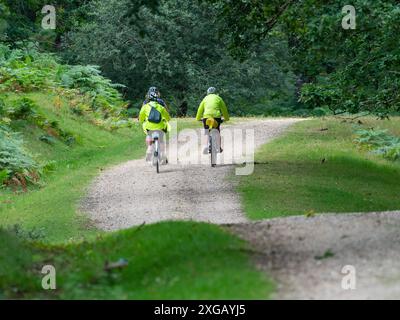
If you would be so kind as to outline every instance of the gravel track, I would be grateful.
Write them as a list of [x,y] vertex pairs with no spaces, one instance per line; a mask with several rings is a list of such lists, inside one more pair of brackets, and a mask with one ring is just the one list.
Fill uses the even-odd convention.
[[[154,168],[146,164],[144,160],[134,160],[106,170],[94,181],[81,205],[81,210],[89,215],[92,221],[98,228],[108,231],[118,230],[144,224],[154,223],[167,220],[188,220],[208,222],[222,225],[229,230],[249,242],[257,266],[278,283],[275,299],[400,299],[400,212],[357,214],[322,214],[312,218],[300,217],[279,218],[258,222],[251,222],[247,220],[241,208],[239,199],[229,178],[236,166],[232,161],[221,159],[218,168],[210,168],[207,155],[198,157],[203,164],[190,164],[183,161],[162,168],[162,174],[156,175]],[[300,119],[284,119],[282,120],[263,120],[245,121],[230,128],[241,129],[255,129],[255,148],[278,136]],[[340,274],[345,265],[354,266],[356,271],[356,290],[343,290],[341,285],[344,274]],[[233,147],[233,143],[229,139],[223,142],[224,154],[229,154]],[[182,142],[172,138],[169,149],[182,148]],[[190,145],[190,149],[201,149],[200,144],[196,142]],[[197,129],[196,133],[200,138],[201,132]]]
[[[179,159],[184,163],[172,164],[161,168],[161,174],[157,175],[154,168],[149,165],[143,160],[133,160],[105,171],[94,181],[81,205],[81,210],[89,214],[94,224],[101,229],[109,231],[127,228],[134,226],[168,220],[190,220],[208,222],[217,224],[238,223],[247,221],[241,209],[239,198],[235,192],[234,187],[227,178],[235,167],[232,161],[225,161],[220,158],[220,166],[213,168],[209,165],[209,155],[199,155],[199,164],[195,165],[189,163],[185,160]],[[245,121],[233,127],[225,126],[227,130],[254,129],[255,143],[255,148],[268,141],[278,136],[288,127],[297,121],[297,119],[285,119],[281,120],[265,120]],[[223,142],[224,155],[231,154],[233,149],[233,143],[230,139]],[[190,150],[194,150],[199,154],[202,148],[197,140],[189,145]],[[178,145],[180,149],[185,145],[174,138],[168,147],[172,150]],[[201,137],[201,130],[191,131]]]
[[[278,289],[274,299],[400,299],[400,211],[395,212],[348,214],[322,214],[312,218],[307,218],[303,216],[273,219],[266,221],[234,225],[227,227],[233,232],[249,242],[254,251],[255,263],[278,283]],[[349,265],[355,268],[356,290],[342,290],[342,280],[345,275],[342,271],[343,267]]]

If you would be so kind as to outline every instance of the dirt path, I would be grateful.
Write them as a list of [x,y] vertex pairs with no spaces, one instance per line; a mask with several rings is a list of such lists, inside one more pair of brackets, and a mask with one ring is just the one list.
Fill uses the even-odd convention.
[[[312,218],[300,217],[279,218],[266,221],[229,226],[229,229],[248,241],[256,251],[254,255],[257,265],[279,284],[275,299],[400,299],[400,212],[387,212],[388,213],[340,214],[324,214]],[[355,267],[356,290],[343,290],[342,285],[343,276],[342,269],[348,265]]]
[[[199,154],[199,162],[205,164],[191,164],[181,155],[179,159],[182,163],[169,165],[161,168],[162,173],[157,175],[154,168],[146,164],[144,160],[134,160],[108,170],[95,180],[82,204],[82,211],[87,212],[96,226],[104,230],[117,230],[127,228],[145,223],[153,223],[166,220],[190,220],[210,222],[218,224],[246,222],[246,219],[242,211],[238,196],[235,192],[234,188],[227,178],[235,167],[229,159],[220,159],[224,164],[214,168],[209,167],[209,155],[201,155],[201,139],[193,141],[188,148],[195,151]],[[293,119],[263,120],[248,121],[226,129],[228,133],[239,130],[254,129],[255,143],[255,148],[279,135],[289,126],[299,120]],[[232,153],[234,143],[227,138],[223,143],[224,157]],[[171,151],[178,146],[183,149],[186,145],[173,139],[170,144]],[[192,132],[202,138],[200,129]]]
[[[117,230],[147,223],[153,223],[166,220],[195,220],[227,225],[229,230],[249,241],[255,251],[256,264],[279,284],[275,299],[400,299],[400,212],[361,214],[331,214],[319,215],[313,218],[298,217],[280,218],[256,223],[247,221],[232,183],[227,179],[236,166],[228,159],[221,159],[225,164],[213,169],[209,165],[208,156],[199,156],[199,161],[205,164],[191,164],[184,161],[162,168],[162,173],[157,176],[153,169],[142,160],[131,161],[108,170],[95,180],[82,204],[82,210],[88,213],[96,226],[104,230]],[[293,118],[282,120],[260,120],[241,123],[232,128],[241,130],[254,128],[255,138],[254,149],[276,137],[298,120]],[[343,277],[342,268],[347,265],[354,266],[356,271],[356,290],[343,290],[341,285]],[[233,148],[234,143],[228,139],[224,143],[224,154],[229,155]],[[171,143],[171,148],[183,149],[185,144],[174,139]],[[201,146],[196,142],[189,145],[190,150],[200,150]],[[199,129],[195,134],[200,135]]]

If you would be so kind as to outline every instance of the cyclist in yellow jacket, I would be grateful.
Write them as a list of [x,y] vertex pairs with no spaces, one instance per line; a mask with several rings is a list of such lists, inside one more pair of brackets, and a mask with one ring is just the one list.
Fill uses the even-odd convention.
[[[200,105],[197,113],[196,120],[202,121],[205,131],[205,145],[204,154],[208,154],[208,138],[210,126],[217,128],[220,132],[220,128],[222,121],[222,116],[224,119],[224,121],[229,121],[230,118],[226,104],[220,96],[216,94],[216,87],[210,87],[207,91],[207,96],[203,100]],[[222,147],[220,151],[222,153]]]
[[[153,142],[152,133],[154,131],[159,131],[164,132],[160,140],[161,152],[165,157],[165,135],[170,129],[169,122],[171,118],[168,112],[164,106],[160,102],[160,98],[158,89],[154,87],[151,87],[147,95],[147,98],[145,103],[142,107],[139,114],[139,121],[142,125],[144,131],[146,135],[146,143],[148,147],[146,154],[146,161],[150,161],[152,156],[152,146]],[[167,162],[166,156],[163,162]]]

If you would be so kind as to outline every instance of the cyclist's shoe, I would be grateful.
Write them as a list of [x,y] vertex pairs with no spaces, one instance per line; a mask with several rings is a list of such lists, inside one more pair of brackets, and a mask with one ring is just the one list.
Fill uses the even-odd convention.
[[220,153],[223,153],[223,149],[221,147],[220,149]]

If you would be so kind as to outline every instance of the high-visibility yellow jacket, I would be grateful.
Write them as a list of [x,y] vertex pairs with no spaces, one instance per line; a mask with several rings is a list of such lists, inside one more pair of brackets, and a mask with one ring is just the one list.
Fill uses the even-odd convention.
[[230,117],[225,103],[221,97],[215,94],[208,94],[203,100],[200,105],[198,109],[196,120],[201,120],[205,118],[219,118],[224,117],[225,121],[229,121]]
[[[143,126],[143,130],[147,133],[147,131],[158,130],[168,130],[169,126],[168,123],[171,119],[171,118],[168,112],[163,106],[156,102],[152,101],[148,103],[142,106],[142,107],[139,114],[139,118],[140,124],[141,122]],[[148,118],[152,107],[156,108],[161,114],[162,119],[160,123],[153,123],[148,121]]]

